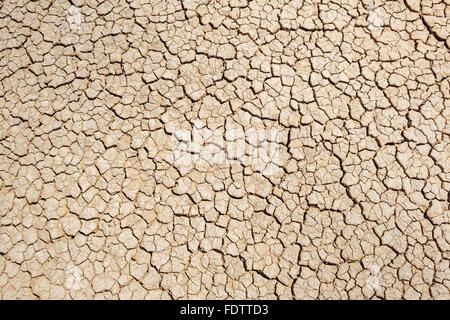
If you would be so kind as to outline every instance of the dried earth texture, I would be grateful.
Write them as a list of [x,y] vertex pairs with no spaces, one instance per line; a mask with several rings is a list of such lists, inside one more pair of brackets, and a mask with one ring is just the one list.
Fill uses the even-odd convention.
[[450,299],[450,240],[449,207],[450,169],[449,0],[364,1],[262,0],[105,0],[38,1],[10,0],[0,2],[0,299],[176,299]]

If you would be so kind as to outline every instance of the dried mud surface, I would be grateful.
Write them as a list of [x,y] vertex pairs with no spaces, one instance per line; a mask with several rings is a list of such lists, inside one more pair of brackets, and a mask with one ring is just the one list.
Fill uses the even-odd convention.
[[[0,2],[0,299],[450,299],[450,233],[449,214],[450,169],[449,0],[366,1],[192,0],[45,1],[8,0]],[[274,157],[262,155],[273,146]],[[202,139],[195,139],[194,133],[204,134]]]

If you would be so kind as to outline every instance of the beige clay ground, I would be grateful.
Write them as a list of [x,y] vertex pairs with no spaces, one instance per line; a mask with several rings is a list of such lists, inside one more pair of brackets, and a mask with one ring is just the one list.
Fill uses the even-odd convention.
[[450,167],[450,39],[450,4],[449,0],[363,1],[197,0],[44,1],[10,0],[0,2],[0,299],[50,298],[149,299],[187,298],[238,299],[450,299],[450,232],[449,215]]

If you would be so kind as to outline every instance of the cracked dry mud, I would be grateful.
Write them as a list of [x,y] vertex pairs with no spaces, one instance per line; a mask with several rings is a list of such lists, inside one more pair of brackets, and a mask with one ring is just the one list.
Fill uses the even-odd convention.
[[[9,0],[0,2],[0,299],[225,299],[450,299],[450,242],[449,205],[450,177],[449,0],[366,1],[194,0],[45,1]],[[260,157],[258,164],[251,160],[254,149],[266,149],[275,144],[276,158]],[[276,137],[251,142],[257,132],[276,132]],[[210,133],[218,139],[194,140],[193,132]],[[213,161],[201,153],[207,150],[227,157]],[[185,161],[177,161],[177,151],[193,157]]]

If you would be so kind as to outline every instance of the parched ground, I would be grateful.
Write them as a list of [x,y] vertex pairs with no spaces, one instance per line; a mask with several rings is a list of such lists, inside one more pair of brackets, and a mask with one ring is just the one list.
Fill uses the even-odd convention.
[[371,1],[311,0],[107,0],[100,3],[94,0],[8,0],[0,2],[0,299],[194,299],[450,299],[450,99],[450,2],[446,0]]

